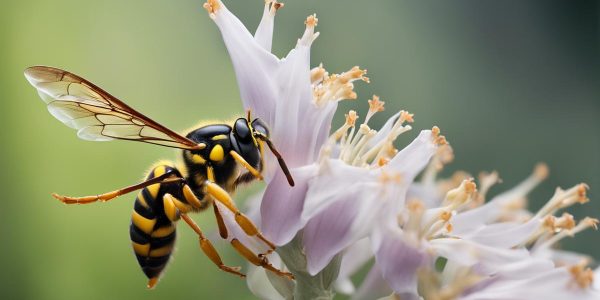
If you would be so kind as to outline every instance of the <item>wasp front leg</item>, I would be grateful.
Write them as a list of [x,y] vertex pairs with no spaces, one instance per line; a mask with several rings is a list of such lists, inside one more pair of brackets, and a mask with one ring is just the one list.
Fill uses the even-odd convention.
[[204,184],[204,189],[205,193],[211,195],[214,199],[222,204],[229,210],[234,214],[236,223],[239,225],[248,236],[255,236],[268,245],[270,249],[274,250],[277,247],[270,241],[261,233],[253,222],[236,207],[229,193],[222,188],[218,185],[212,182],[207,180]]

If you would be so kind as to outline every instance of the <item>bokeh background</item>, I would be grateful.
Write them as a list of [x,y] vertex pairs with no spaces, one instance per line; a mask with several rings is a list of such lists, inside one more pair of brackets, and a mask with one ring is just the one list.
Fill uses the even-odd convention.
[[[202,0],[161,1],[155,0],[116,1],[30,0],[4,2],[0,11],[0,111],[2,205],[0,211],[0,293],[3,299],[152,299],[213,298],[253,299],[243,281],[219,271],[200,253],[195,235],[180,225],[178,249],[157,289],[149,292],[129,246],[128,227],[133,195],[106,204],[72,207],[60,205],[48,195],[52,192],[80,195],[99,193],[136,182],[154,160],[175,158],[176,152],[165,148],[126,142],[95,143],[78,140],[73,131],[51,117],[21,73],[28,66],[41,64],[60,67],[82,75],[162,123],[176,130],[187,129],[199,120],[226,118],[243,113],[233,70],[217,28],[202,9]],[[438,125],[455,148],[456,160],[446,172],[463,169],[475,174],[482,170],[498,170],[505,182],[492,190],[493,195],[525,179],[536,162],[545,161],[551,166],[552,176],[531,195],[533,209],[550,197],[556,186],[567,187],[582,181],[591,185],[590,204],[572,209],[576,215],[600,217],[600,176],[599,9],[597,1],[473,1],[432,2],[426,1],[289,0],[277,16],[274,53],[284,56],[302,32],[304,17],[316,11],[321,35],[313,46],[313,66],[323,61],[328,71],[341,72],[357,64],[368,69],[373,83],[356,85],[360,100],[342,103],[335,126],[341,124],[341,114],[348,109],[366,112],[366,100],[375,92],[386,102],[387,111],[376,118],[379,123],[401,108],[416,113],[415,130]],[[225,3],[254,31],[262,13],[262,0],[241,1],[230,0]],[[565,248],[579,250],[600,259],[600,233],[588,231],[563,243]],[[226,244],[217,244],[230,266],[244,263]],[[208,232],[216,228],[211,214],[195,217]],[[417,130],[400,138],[404,144],[417,134]]]

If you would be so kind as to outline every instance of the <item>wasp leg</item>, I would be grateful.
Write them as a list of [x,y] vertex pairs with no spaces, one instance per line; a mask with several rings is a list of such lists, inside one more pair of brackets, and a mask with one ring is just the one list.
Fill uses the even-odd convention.
[[174,175],[172,172],[168,172],[161,175],[138,184],[130,186],[120,189],[106,193],[93,196],[76,197],[72,197],[60,195],[55,193],[52,194],[53,197],[66,204],[87,204],[99,201],[105,202],[113,199],[117,197],[131,192],[140,189],[144,188],[153,184],[160,183],[178,182],[182,182],[185,180],[182,178],[167,178]]
[[214,212],[217,222],[220,236],[224,239],[227,239],[228,235],[228,233],[227,229],[223,220],[223,218],[216,204],[213,201],[213,206]]
[[256,169],[249,164],[241,155],[236,152],[232,150],[230,153],[232,157],[252,174],[252,175],[260,180],[263,180],[263,177],[261,173]]
[[205,181],[204,186],[205,192],[209,194],[217,201],[221,203],[235,215],[235,220],[248,236],[256,236],[273,250],[277,247],[274,244],[263,236],[263,235],[249,218],[239,211],[239,210],[235,205],[228,192],[227,192],[218,185],[214,183],[209,181]]
[[240,276],[240,277],[245,279],[246,275],[240,272],[241,267],[232,267],[224,265],[220,256],[210,241],[205,236],[202,232],[199,226],[186,214],[181,214],[181,218],[196,232],[199,237],[200,248],[208,258],[222,270],[229,273]]
[[271,271],[280,276],[289,278],[289,279],[293,280],[294,278],[293,274],[281,270],[276,268],[270,263],[265,255],[256,254],[252,252],[249,248],[244,245],[237,239],[232,239],[231,243],[234,248],[239,253],[254,265],[259,266]]

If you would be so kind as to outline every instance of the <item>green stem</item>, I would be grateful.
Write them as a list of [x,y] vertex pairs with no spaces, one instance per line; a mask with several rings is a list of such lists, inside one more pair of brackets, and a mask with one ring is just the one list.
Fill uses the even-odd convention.
[[341,255],[336,255],[332,261],[320,272],[313,276],[308,273],[306,257],[303,250],[302,243],[302,232],[299,232],[293,240],[285,246],[279,247],[277,251],[280,256],[290,271],[294,274],[296,283],[294,288],[293,295],[293,300],[307,300],[311,299],[324,300],[330,300],[334,298],[333,283],[338,276],[341,260]]

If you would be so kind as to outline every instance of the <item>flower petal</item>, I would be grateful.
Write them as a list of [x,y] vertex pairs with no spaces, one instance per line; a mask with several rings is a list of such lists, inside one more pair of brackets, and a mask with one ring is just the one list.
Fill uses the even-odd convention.
[[369,272],[359,288],[355,294],[351,298],[352,300],[375,299],[391,294],[393,292],[392,290],[382,276],[382,272],[376,262]]
[[[487,246],[503,248],[510,248],[521,244],[528,240],[531,236],[540,226],[540,222],[539,218],[534,218],[523,224],[510,222],[500,223],[496,223],[489,225],[483,225],[476,230],[470,231],[461,230],[461,228],[454,227],[453,234],[455,236],[470,240]],[[470,227],[475,229],[475,226]]]
[[303,242],[307,259],[307,269],[312,276],[317,273],[327,265],[335,255],[359,240],[366,237],[377,221],[381,210],[385,203],[384,201],[376,201],[378,193],[371,190],[356,188],[348,188],[346,192],[339,195],[338,201],[336,201],[311,219],[304,228]]
[[274,26],[274,19],[276,12],[283,4],[277,2],[273,0],[266,0],[262,18],[256,31],[254,36],[259,45],[261,45],[266,51],[271,52],[273,32]]
[[526,249],[504,249],[492,247],[472,242],[467,240],[452,238],[441,238],[429,241],[429,244],[437,255],[444,257],[453,262],[466,267],[477,266],[478,270],[483,274],[491,274],[507,264],[530,258],[529,253]]
[[385,167],[385,169],[401,173],[403,181],[411,183],[417,175],[423,170],[430,160],[433,155],[435,154],[437,147],[434,142],[434,137],[431,130],[423,130],[411,143],[400,151]]
[[278,68],[279,60],[272,54],[260,45],[258,41],[254,38],[238,18],[230,12],[220,0],[214,0],[218,3],[218,7],[214,14],[213,19],[220,30],[226,47],[230,55],[234,67],[237,80],[240,89],[240,93],[245,109],[250,109],[257,115],[267,121],[271,119],[271,109],[275,105],[277,98],[277,85],[273,80]]
[[308,188],[308,180],[316,175],[317,168],[315,164],[304,167],[290,170],[295,180],[295,187],[288,186],[287,180],[282,173],[277,173],[266,189],[261,204],[261,221],[263,234],[275,244],[280,246],[288,243],[305,224],[301,219],[302,210],[303,210],[306,192]]
[[336,290],[344,294],[351,294],[355,292],[355,288],[350,278],[355,273],[367,262],[374,256],[373,252],[371,248],[371,242],[367,237],[355,243],[345,250],[342,260],[338,277],[336,280]]
[[381,270],[383,277],[394,291],[399,294],[412,294],[417,295],[417,270],[421,267],[429,262],[428,254],[416,245],[418,241],[413,241],[398,228],[386,226],[378,229],[373,236],[373,247],[375,251],[376,262]]
[[521,280],[496,280],[481,290],[465,295],[458,299],[465,300],[495,300],[499,299],[508,300],[517,300],[540,299],[550,300],[579,299],[587,300],[600,299],[600,293],[596,290],[589,288],[580,288],[575,285],[572,278],[567,269],[563,268],[556,268],[556,269],[538,273],[538,275]]

